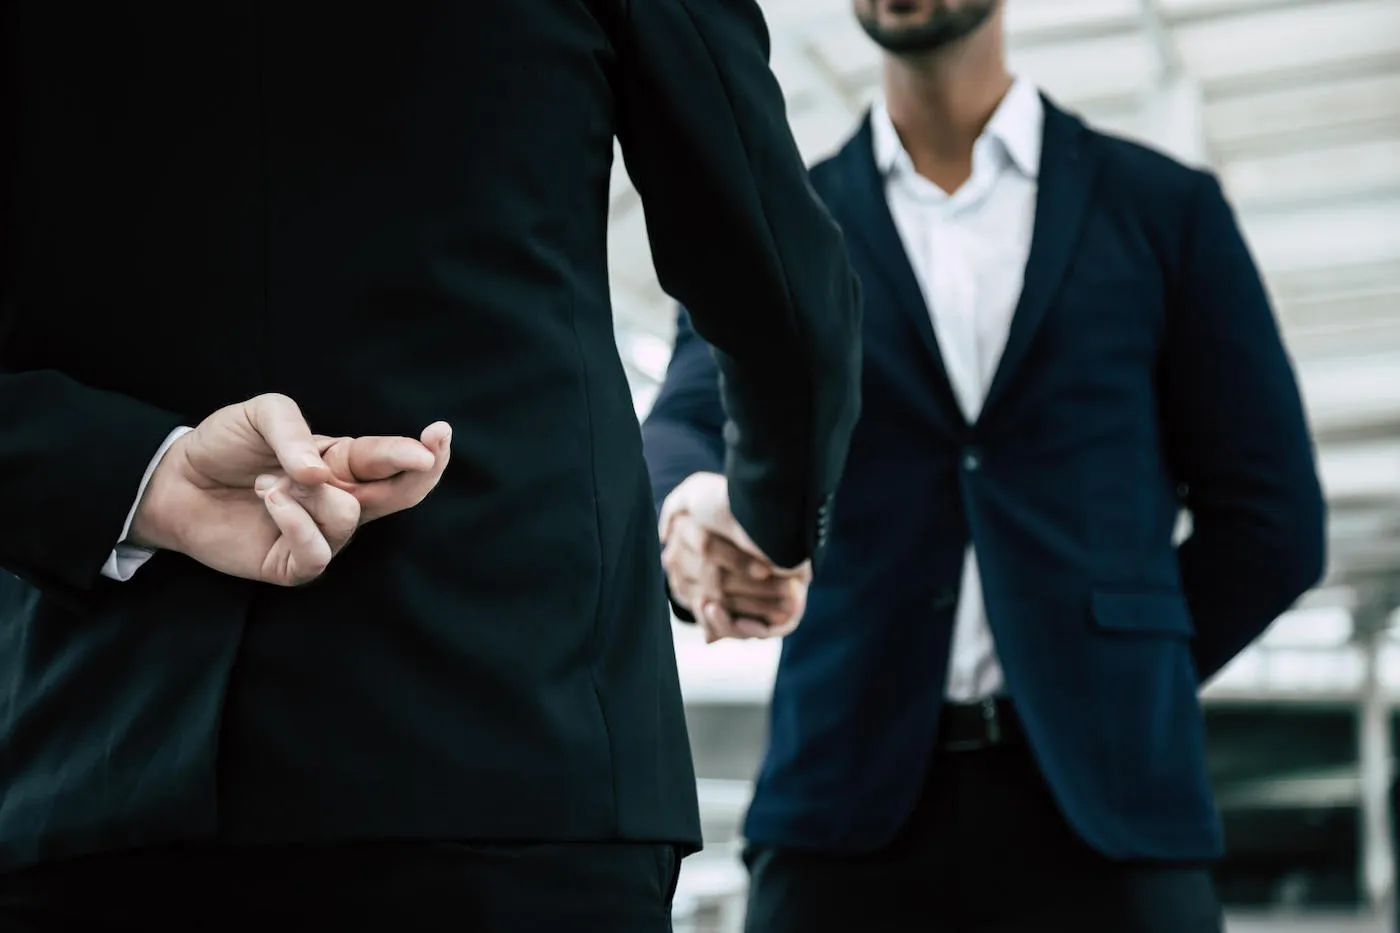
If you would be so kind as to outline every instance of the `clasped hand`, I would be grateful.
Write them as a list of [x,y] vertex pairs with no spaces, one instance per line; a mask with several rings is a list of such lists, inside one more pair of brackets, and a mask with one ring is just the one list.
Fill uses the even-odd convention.
[[778,569],[753,542],[730,513],[726,479],[718,474],[700,473],[687,478],[667,499],[661,513],[660,534],[664,544],[663,561],[673,599],[695,615],[709,643],[724,638],[769,638],[785,636],[797,627],[805,610],[811,576],[810,563],[794,569]]
[[418,440],[402,437],[332,438],[313,434],[293,399],[271,393],[217,411],[171,446],[153,473],[133,519],[130,542],[150,549],[177,551],[225,574],[285,586],[303,584],[321,575],[362,524],[419,504],[437,484],[450,458],[451,428],[441,421],[427,427]]

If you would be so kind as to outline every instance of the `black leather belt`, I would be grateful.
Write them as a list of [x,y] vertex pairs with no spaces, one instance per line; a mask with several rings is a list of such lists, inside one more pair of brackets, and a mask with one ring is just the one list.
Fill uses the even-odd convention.
[[972,751],[1000,746],[1021,741],[1022,735],[1017,717],[1010,700],[1004,697],[996,697],[970,704],[946,702],[941,707],[937,744],[941,751]]

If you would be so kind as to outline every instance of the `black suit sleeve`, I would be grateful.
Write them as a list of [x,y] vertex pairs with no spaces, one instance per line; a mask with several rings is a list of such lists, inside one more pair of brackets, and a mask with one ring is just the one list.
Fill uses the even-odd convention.
[[1261,279],[1217,181],[1202,174],[1187,229],[1181,278],[1168,320],[1163,393],[1167,450],[1193,519],[1193,533],[1178,552],[1186,593],[1196,624],[1195,660],[1202,680],[1213,675],[1256,638],[1322,576],[1325,558],[1326,512],[1300,393]]
[[95,585],[107,556],[116,544],[149,462],[167,436],[181,424],[179,417],[114,393],[90,388],[54,371],[0,373],[0,566],[43,589],[76,599]]
[[782,93],[768,65],[768,35],[754,0],[629,0],[619,35],[618,132],[629,173],[642,198],[658,277],[664,289],[687,306],[695,329],[714,349],[727,416],[725,465],[733,513],[759,546],[779,565],[793,566],[814,555],[822,535],[826,507],[838,481],[859,406],[860,300],[840,231],[815,194],[787,124]]

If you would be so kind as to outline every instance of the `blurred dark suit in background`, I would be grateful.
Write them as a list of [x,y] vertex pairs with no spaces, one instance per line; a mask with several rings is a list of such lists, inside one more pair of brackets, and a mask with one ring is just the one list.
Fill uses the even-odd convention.
[[[901,4],[857,0],[857,15],[886,48],[886,94],[844,149],[812,170],[813,183],[847,233],[866,296],[863,413],[831,518],[831,545],[811,587],[802,623],[784,642],[772,703],[770,744],[747,819],[751,933],[912,930],[1200,933],[1219,929],[1220,911],[1206,865],[1221,854],[1222,838],[1206,770],[1199,688],[1320,578],[1324,561],[1325,509],[1299,393],[1262,283],[1217,180],[1147,148],[1096,132],[1003,68],[1000,3]],[[710,349],[682,312],[673,360],[643,432],[658,504],[685,497],[687,478],[723,469],[719,381]],[[680,611],[719,610],[721,627],[742,616],[765,618],[747,573],[723,570]],[[1183,507],[1195,523],[1179,548],[1173,534]]]

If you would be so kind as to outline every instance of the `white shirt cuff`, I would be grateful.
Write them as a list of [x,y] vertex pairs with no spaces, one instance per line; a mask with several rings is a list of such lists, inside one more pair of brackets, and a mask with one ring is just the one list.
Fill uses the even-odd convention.
[[175,441],[193,429],[188,427],[181,427],[170,433],[159,448],[146,469],[123,527],[117,544],[109,555],[101,570],[103,576],[119,582],[127,582],[154,555],[154,551],[126,543],[136,511],[153,474],[158,465]]

